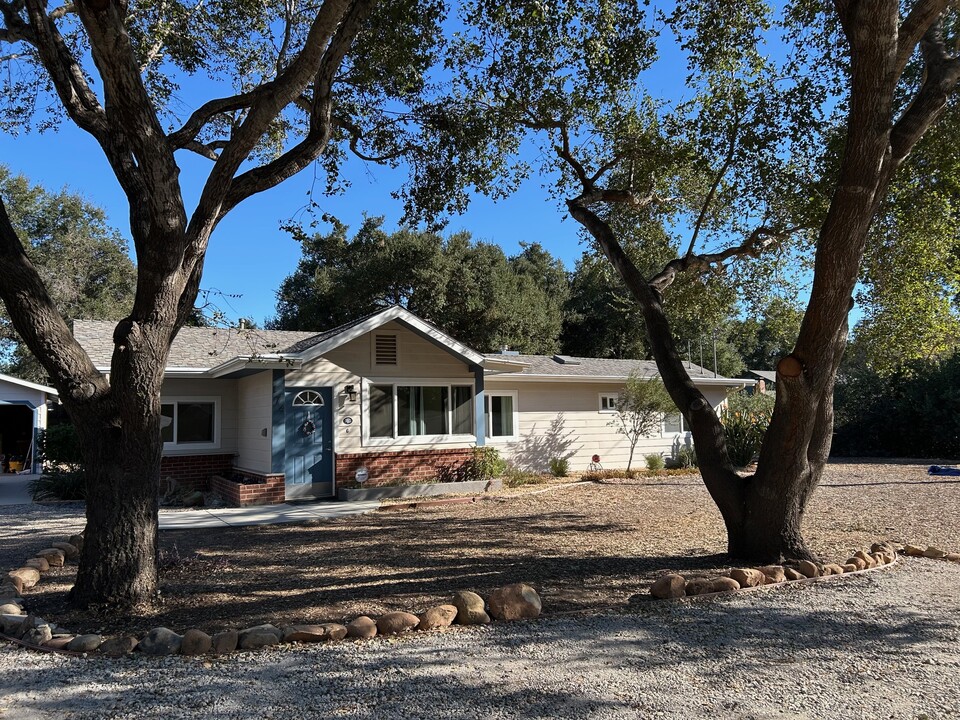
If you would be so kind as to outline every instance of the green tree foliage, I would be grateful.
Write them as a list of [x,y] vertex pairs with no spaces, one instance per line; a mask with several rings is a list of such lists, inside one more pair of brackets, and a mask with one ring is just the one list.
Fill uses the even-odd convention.
[[778,360],[789,353],[795,344],[803,314],[797,304],[780,297],[774,296],[754,315],[733,321],[730,325],[730,340],[747,369],[770,370],[774,369]]
[[635,372],[631,372],[622,391],[618,395],[616,405],[616,417],[609,424],[613,426],[626,437],[629,444],[628,471],[631,467],[636,446],[642,438],[658,434],[663,415],[676,411],[676,407],[659,378],[642,378]]
[[942,459],[956,462],[960,452],[960,351],[934,360],[913,360],[899,367],[893,372],[880,373],[869,365],[865,355],[854,347],[839,376],[836,391],[836,434],[831,452],[837,456],[885,456]]
[[[128,255],[126,242],[116,230],[108,226],[104,212],[79,195],[65,190],[51,192],[29,182],[23,175],[13,175],[6,166],[0,165],[0,193],[28,255],[43,279],[54,302],[66,318],[116,320],[127,314],[132,307],[137,271]],[[46,382],[46,373],[20,339],[1,303],[0,305],[0,354],[3,372],[34,381]]]
[[466,232],[444,238],[434,233],[403,229],[390,234],[382,229],[383,218],[368,218],[351,239],[346,226],[336,223],[331,233],[307,236],[300,228],[290,228],[302,244],[303,254],[296,271],[284,281],[278,293],[277,316],[270,325],[284,329],[325,330],[392,304],[404,306],[470,346],[489,353],[507,347],[526,353],[545,354],[557,351],[568,281],[562,264],[537,244],[525,245],[516,256],[507,257],[497,245],[473,241]]

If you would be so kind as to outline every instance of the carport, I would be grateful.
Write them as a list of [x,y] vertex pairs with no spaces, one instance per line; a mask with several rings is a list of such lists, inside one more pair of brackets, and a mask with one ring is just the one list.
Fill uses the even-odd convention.
[[0,374],[0,453],[3,457],[2,472],[17,472],[25,470],[29,472],[39,472],[39,465],[36,461],[35,442],[38,431],[46,428],[47,414],[46,404],[49,398],[54,398],[58,395],[55,389],[10,376]]

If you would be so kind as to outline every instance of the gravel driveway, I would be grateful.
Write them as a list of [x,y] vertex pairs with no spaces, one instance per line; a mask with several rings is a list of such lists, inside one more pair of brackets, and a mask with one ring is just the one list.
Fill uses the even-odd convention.
[[146,718],[425,718],[835,718],[952,718],[960,715],[960,566],[921,559],[903,559],[898,565],[879,572],[689,603],[649,603],[623,614],[548,619],[534,622],[375,641],[238,654],[211,660],[176,657],[159,659],[84,660],[0,647],[0,718],[15,720]]

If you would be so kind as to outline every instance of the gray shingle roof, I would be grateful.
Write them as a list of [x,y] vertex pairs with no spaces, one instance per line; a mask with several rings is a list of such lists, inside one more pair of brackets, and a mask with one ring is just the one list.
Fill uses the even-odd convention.
[[[539,375],[626,378],[635,368],[642,377],[651,377],[658,374],[656,363],[651,361],[627,359],[570,358],[573,362],[558,362],[553,356],[498,354],[489,354],[484,357],[504,361],[516,361],[526,363],[530,366],[525,368],[520,375]],[[694,364],[686,365],[688,374],[693,378],[714,378],[714,373]]]
[[776,371],[760,370],[748,370],[747,372],[758,377],[763,379],[767,382],[776,382]]
[[[226,328],[209,328],[183,327],[172,344],[167,367],[203,369],[213,368],[237,356],[273,354],[289,354],[320,341],[327,333],[320,334],[313,332]],[[74,320],[73,331],[75,337],[97,367],[109,367],[114,349],[113,333],[117,323],[112,321]]]

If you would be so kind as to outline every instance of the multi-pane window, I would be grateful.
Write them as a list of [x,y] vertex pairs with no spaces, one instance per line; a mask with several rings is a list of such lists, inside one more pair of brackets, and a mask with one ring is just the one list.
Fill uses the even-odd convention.
[[663,434],[666,435],[676,434],[686,432],[686,425],[683,416],[679,413],[672,413],[663,415]]
[[368,426],[370,438],[381,438],[473,434],[473,390],[472,386],[456,385],[424,386],[376,384],[369,386]]
[[181,446],[192,445],[213,445],[216,441],[216,401],[211,399],[162,400],[161,407],[161,439],[166,444]]
[[602,393],[599,397],[599,412],[616,412],[619,396],[615,393]]

